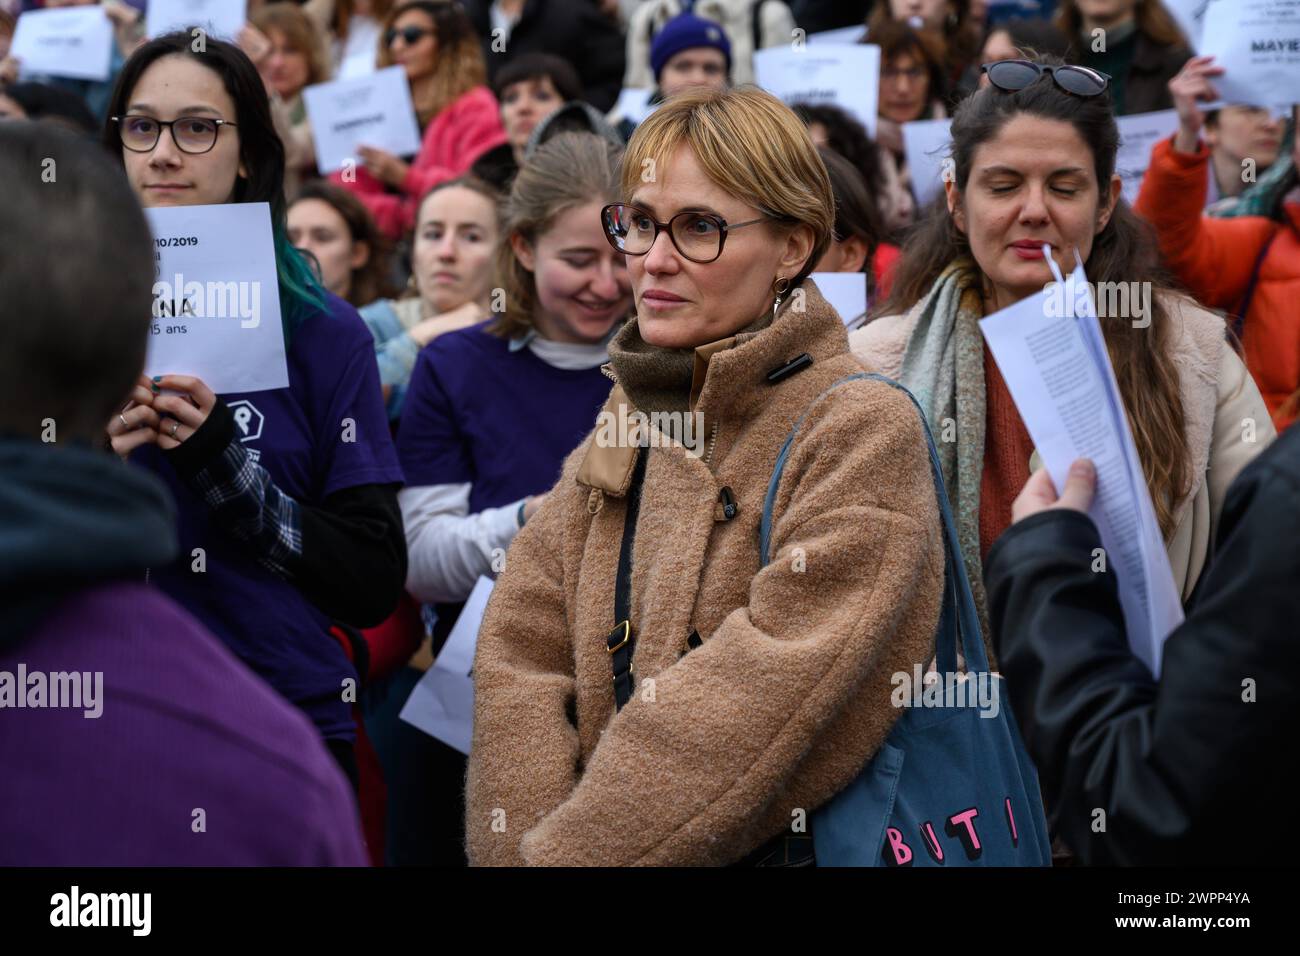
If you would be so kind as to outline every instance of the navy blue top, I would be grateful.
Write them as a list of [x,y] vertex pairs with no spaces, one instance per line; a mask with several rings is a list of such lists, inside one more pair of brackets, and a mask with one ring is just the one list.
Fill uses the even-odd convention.
[[[336,296],[328,295],[328,311],[312,313],[296,331],[287,351],[288,388],[222,396],[234,415],[238,439],[283,492],[303,505],[318,505],[333,492],[360,485],[401,483],[402,477],[385,412],[371,335],[353,307]],[[151,580],[200,620],[277,691],[308,714],[326,739],[351,739],[356,736],[343,681],[358,677],[338,642],[327,633],[332,622],[292,584],[258,564],[245,545],[212,525],[209,507],[178,478],[157,446],[144,446],[131,459],[155,472],[167,483],[177,503],[180,559],[170,567],[153,569]],[[202,571],[192,550],[205,549]]]

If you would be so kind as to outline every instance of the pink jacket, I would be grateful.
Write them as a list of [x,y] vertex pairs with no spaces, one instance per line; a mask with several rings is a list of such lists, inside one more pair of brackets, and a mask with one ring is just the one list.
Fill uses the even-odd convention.
[[465,93],[437,114],[429,123],[424,133],[421,147],[398,190],[393,191],[361,167],[356,170],[355,181],[345,182],[340,173],[333,173],[331,179],[356,193],[370,211],[383,234],[395,239],[414,227],[419,202],[429,189],[442,182],[464,174],[483,153],[507,142],[500,119],[498,104],[492,93],[483,85]]

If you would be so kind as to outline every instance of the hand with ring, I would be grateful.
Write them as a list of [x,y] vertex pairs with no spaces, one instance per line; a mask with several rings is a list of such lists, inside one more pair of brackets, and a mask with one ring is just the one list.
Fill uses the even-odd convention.
[[108,423],[107,430],[114,452],[124,458],[137,448],[146,444],[157,443],[160,421],[159,414],[152,406],[154,396],[149,378],[142,376],[132,389],[128,403]]
[[160,394],[153,397],[152,406],[155,411],[172,421],[163,424],[158,432],[157,443],[165,452],[177,448],[200,428],[216,404],[217,397],[203,381],[193,376],[165,375],[158,378],[157,385],[162,389],[181,394]]

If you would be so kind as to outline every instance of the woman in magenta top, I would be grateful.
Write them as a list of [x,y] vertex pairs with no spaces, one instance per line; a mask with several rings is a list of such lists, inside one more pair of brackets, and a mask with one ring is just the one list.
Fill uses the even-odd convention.
[[413,227],[419,200],[435,185],[464,174],[481,154],[506,142],[496,99],[486,85],[486,70],[479,42],[460,5],[414,0],[391,11],[381,34],[378,66],[400,65],[405,69],[423,138],[419,153],[409,162],[380,148],[360,147],[358,169],[334,174],[334,179],[361,196],[383,233],[395,239]]

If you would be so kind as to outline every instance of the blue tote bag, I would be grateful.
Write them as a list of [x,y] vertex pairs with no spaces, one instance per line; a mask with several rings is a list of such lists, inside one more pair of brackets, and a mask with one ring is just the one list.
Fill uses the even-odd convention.
[[[876,379],[902,391],[917,408],[925,432],[945,540],[945,590],[934,650],[941,683],[927,695],[918,687],[906,696],[909,704],[878,751],[845,789],[811,815],[813,852],[818,866],[1051,866],[1050,842],[1035,768],[1026,752],[999,676],[991,673],[934,442],[919,404],[905,387],[882,375],[864,372],[839,379],[827,391],[857,379]],[[768,562],[773,504],[785,463],[804,417],[799,418],[784,443],[769,483],[760,526],[761,560]],[[956,647],[960,644],[968,676],[962,688],[955,684],[948,700],[933,700],[949,683],[941,678],[957,673]],[[914,706],[919,696],[926,706]]]

